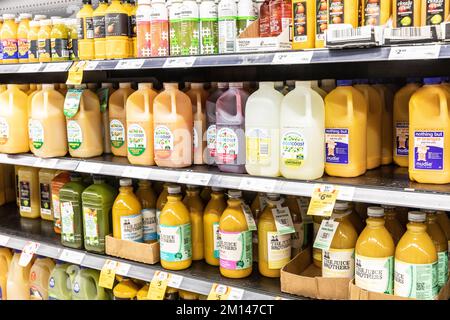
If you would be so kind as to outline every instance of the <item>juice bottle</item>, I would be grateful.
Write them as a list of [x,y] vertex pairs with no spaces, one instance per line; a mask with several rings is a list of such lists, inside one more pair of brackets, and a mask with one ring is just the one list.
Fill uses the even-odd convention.
[[36,156],[45,158],[66,156],[67,150],[67,140],[66,123],[64,113],[64,96],[54,89],[54,84],[44,84],[41,91],[38,91],[33,97],[31,103],[31,114],[29,127],[30,137],[32,144],[31,149],[32,153]]
[[66,26],[69,31],[68,46],[70,60],[79,60],[79,49],[78,40],[79,42],[78,35],[78,20],[76,19],[66,19]]
[[[292,21],[293,19],[292,37],[293,41],[292,46],[293,49],[307,49],[317,47],[315,44],[316,38],[321,36],[321,29],[316,32],[316,27],[322,28],[321,27],[320,13],[316,15],[315,0],[292,0]],[[318,43],[323,47],[323,41]],[[322,3],[320,0],[318,3]]]
[[152,3],[150,19],[150,36],[151,56],[169,56],[169,13],[164,0],[152,0]]
[[[314,242],[316,238],[322,222],[324,220],[328,220],[329,218],[328,217],[320,216],[313,216],[313,242]],[[316,267],[321,268],[322,268],[322,251],[321,249],[313,248],[312,251],[313,259],[313,263]],[[342,213],[346,212],[347,209],[348,211],[348,206],[346,206],[344,202],[337,201],[335,205],[334,210],[338,213]]]
[[444,21],[445,21],[449,13],[449,7],[450,3],[448,0],[440,1],[426,0],[421,1],[421,26],[430,25],[440,25]]
[[274,89],[274,82],[260,82],[259,89],[250,96],[247,101],[245,122],[246,146],[246,170],[251,175],[275,177],[280,175],[279,155],[280,123],[280,113],[283,95]]
[[120,185],[119,194],[116,198],[113,205],[112,210],[113,234],[114,238],[131,241],[139,242],[143,242],[143,218],[141,213],[142,207],[137,197],[133,192],[132,179],[120,179]]
[[417,27],[421,26],[421,0],[403,1],[405,0],[394,0],[392,4],[392,8],[393,14],[392,16],[393,20],[393,28],[408,27]]
[[191,227],[192,249],[192,260],[196,261],[203,260],[204,256],[204,231],[203,220],[204,206],[202,201],[200,197],[200,192],[198,187],[189,185],[187,187],[186,195],[183,202],[190,214]]
[[76,173],[72,173],[70,179],[71,181],[67,183],[61,188],[59,192],[61,212],[61,241],[62,245],[76,249],[80,249],[83,248],[83,225],[82,202],[82,193],[86,187],[83,183],[82,176]]
[[208,203],[211,199],[212,188],[210,187],[205,187],[201,190],[200,195],[201,198],[204,203]]
[[94,252],[101,254],[105,254],[105,236],[111,234],[111,227],[110,220],[112,207],[117,193],[115,189],[109,185],[105,183],[105,179],[99,176],[94,176],[94,184],[86,188],[81,195],[82,201],[83,230],[84,246],[87,251]]
[[181,23],[182,0],[173,0],[170,7],[169,12],[169,24],[170,32],[169,30],[170,39],[169,37],[170,51],[170,56],[181,56],[181,37],[180,39]]
[[290,195],[286,195],[283,205],[289,209],[295,229],[295,233],[291,233],[291,257],[295,257],[299,253],[309,244],[310,233],[309,231],[308,224],[303,221],[302,216],[302,209],[300,205],[300,200],[298,197]]
[[321,0],[316,2],[315,13],[316,19],[314,20],[315,36],[315,48],[324,48],[325,32],[328,27],[328,0]]
[[262,37],[270,37],[270,10],[269,3],[270,5],[270,0],[264,0],[261,5],[259,9],[259,36]]
[[215,266],[219,266],[219,244],[218,240],[219,224],[220,218],[223,212],[226,208],[225,196],[222,189],[213,187],[212,189],[211,198],[206,207],[203,216],[204,238],[204,255],[206,263]]
[[4,21],[0,32],[0,36],[3,54],[3,64],[19,63],[18,57],[19,56],[18,51],[17,29],[18,27],[15,21],[15,14],[3,14]]
[[82,60],[91,60],[95,58],[94,34],[95,34],[94,28],[93,17],[94,10],[92,6],[92,0],[83,0],[83,6],[81,10],[77,13],[76,17],[78,21],[78,38],[79,58]]
[[38,21],[30,21],[29,24],[29,29],[27,37],[29,45],[28,60],[31,63],[35,62],[39,62],[39,58],[38,37],[38,33],[40,29],[40,22]]
[[448,241],[449,253],[450,256],[450,220],[445,212],[441,211],[436,212],[437,222],[441,228],[444,232]]
[[200,32],[199,7],[195,0],[183,0],[181,13],[180,18],[180,39],[181,55],[196,55],[200,54],[200,41],[199,36]]
[[270,37],[276,37],[281,34],[284,30],[289,29],[292,22],[292,0],[270,0],[269,6],[270,14]]
[[311,89],[311,83],[307,82],[296,82],[296,88],[284,97],[281,107],[281,144],[280,148],[281,162],[280,166],[282,175],[287,178],[292,179],[315,179],[320,178],[323,174],[325,165],[323,161],[325,157],[323,148],[315,148],[314,145],[324,145],[325,140],[324,136],[325,128],[325,110],[323,100],[318,93]]
[[207,142],[207,150],[205,163],[211,165],[215,165],[216,147],[216,132],[217,134],[216,125],[216,105],[217,101],[220,97],[228,88],[228,83],[223,82],[219,82],[216,89],[211,93],[207,99],[206,103],[207,123],[207,132],[206,136]]
[[28,124],[28,116],[27,95],[19,89],[17,85],[7,84],[7,90],[0,94],[0,152],[12,154],[28,152],[29,150],[28,132],[27,128]]
[[394,242],[394,245],[397,245],[399,241],[403,235],[405,231],[405,229],[398,219],[397,217],[397,213],[395,209],[395,207],[391,206],[383,205],[382,207],[384,210],[385,214],[384,219],[385,217],[385,226],[387,230],[388,230],[392,237]]
[[189,96],[178,90],[178,84],[174,83],[164,83],[164,90],[154,99],[154,143],[155,161],[158,166],[179,168],[184,167],[189,167],[192,163],[192,146],[193,118],[192,105]]
[[99,286],[100,273],[98,270],[88,269],[84,267],[81,267],[73,279],[72,286],[72,300],[110,300],[110,296],[103,287]]
[[30,270],[32,265],[32,261],[25,267],[20,266],[19,263],[21,252],[20,250],[14,250],[14,254],[9,267],[7,281],[7,290],[6,288],[7,296],[7,300],[30,300],[30,291],[29,280]]
[[367,120],[368,106],[363,94],[351,86],[351,81],[345,80],[340,80],[337,84],[337,88],[329,93],[325,100],[325,129],[326,157],[325,170],[328,175],[343,177],[355,177],[365,173],[367,164]]
[[445,234],[440,226],[437,222],[437,216],[435,211],[426,210],[427,215],[425,223],[427,227],[427,232],[433,242],[437,252],[438,261],[437,272],[437,279],[439,291],[447,283],[448,279],[448,247],[447,238]]
[[409,157],[409,103],[411,96],[421,87],[414,79],[410,78],[407,85],[397,91],[394,97],[393,116],[393,130],[396,134],[393,134],[393,142],[394,148],[393,155],[393,159],[396,164],[403,167],[408,167]]
[[169,183],[165,183],[163,186],[163,190],[162,190],[157,199],[156,208],[157,229],[157,236],[159,240],[160,233],[160,229],[159,227],[160,223],[159,221],[161,212],[167,202],[168,190],[168,189],[170,185]]
[[243,90],[243,83],[229,83],[230,89],[220,96],[216,103],[216,128],[217,132],[216,139],[216,162],[220,170],[224,172],[237,173],[245,173],[246,150],[245,141],[245,112],[246,104],[249,94]]
[[238,7],[236,1],[232,0],[220,0],[218,6],[218,32],[219,52],[220,54],[227,53],[235,53],[235,44],[237,36],[237,25]]
[[108,0],[100,0],[98,7],[94,11],[92,15],[93,17],[94,39],[94,45],[95,59],[102,60],[106,59],[105,41],[106,33],[105,15],[108,7]]
[[268,203],[258,220],[258,263],[259,271],[263,276],[270,277],[279,277],[281,268],[289,262],[291,257],[291,234],[280,235],[277,229],[272,211],[281,205],[280,196],[276,194],[268,194]]
[[392,237],[385,226],[384,212],[383,208],[375,207],[369,207],[367,213],[369,217],[366,221],[367,225],[357,240],[355,250],[355,284],[361,288],[369,291],[389,294],[393,294],[393,272],[395,245]]
[[381,164],[386,165],[391,164],[393,159],[393,142],[392,138],[393,134],[392,130],[393,116],[393,93],[386,85],[378,83],[371,86],[377,90],[381,98],[382,110],[382,118],[381,141]]
[[110,97],[115,91],[112,83],[102,83],[101,88],[97,90],[97,94],[99,98],[100,102],[100,107],[102,118],[102,133],[103,149],[104,153],[111,153],[111,139],[110,134],[109,111],[109,101]]
[[55,177],[52,181],[51,185],[52,199],[53,212],[54,228],[55,233],[61,234],[61,216],[60,195],[60,191],[63,186],[70,181],[70,172],[62,172]]
[[39,168],[27,167],[20,167],[18,174],[19,189],[20,209],[20,216],[28,218],[36,218],[40,217],[39,189]]
[[8,271],[11,263],[12,257],[11,251],[7,248],[0,248],[0,300],[7,300],[7,283]]
[[120,277],[120,280],[118,284],[114,287],[113,292],[114,296],[113,300],[135,300],[139,289],[138,287],[131,279],[125,278]]
[[53,221],[52,195],[51,188],[51,183],[52,181],[58,173],[54,170],[50,169],[39,169],[39,184],[40,206],[40,215],[43,220]]
[[29,54],[30,44],[28,39],[28,35],[30,28],[29,24],[32,17],[32,15],[27,13],[23,13],[19,15],[20,22],[18,26],[17,34],[18,46],[18,53],[19,63],[29,63]]
[[118,156],[127,157],[127,144],[126,146],[127,139],[126,132],[127,134],[126,119],[126,110],[125,108],[128,98],[134,91],[131,87],[131,83],[120,83],[118,90],[113,93],[109,99],[109,112],[110,130],[111,150],[114,156]]
[[358,14],[359,6],[359,1],[351,0],[328,0],[328,8],[329,16],[328,20],[329,24],[342,24],[340,23],[351,24],[355,29],[359,24]]
[[373,1],[367,1],[363,3],[362,16],[362,26],[370,25],[375,26],[385,25],[391,16],[391,0],[379,0]]
[[206,108],[206,101],[208,96],[208,92],[203,88],[203,83],[191,83],[191,89],[186,93],[189,97],[191,101],[192,105],[194,125],[193,132],[193,164],[200,165],[204,164],[204,153],[206,146],[206,142],[204,138],[207,129]]
[[40,21],[40,28],[38,34],[38,50],[39,62],[51,62],[52,58],[51,53],[52,53],[51,42],[52,20],[48,19],[45,19]]
[[106,11],[105,17],[106,29],[106,43],[105,47],[107,59],[121,59],[128,58],[130,54],[129,52],[130,47],[128,35],[129,35],[129,19],[128,12],[120,2],[119,0],[112,0],[111,3]]
[[254,1],[252,0],[240,0],[242,1],[238,1],[238,5],[237,26],[237,34],[238,36],[249,26],[257,19],[257,15],[255,9]]
[[216,54],[219,52],[218,41],[218,6],[216,2],[212,0],[201,1],[200,8],[200,32],[201,30],[200,39],[200,54],[204,55],[211,54]]
[[434,299],[438,293],[438,281],[437,272],[438,260],[437,251],[432,240],[426,231],[427,227],[424,222],[426,221],[426,213],[412,211],[407,214],[409,222],[407,226],[407,231],[400,240],[396,248],[395,254],[394,279],[394,294],[398,296],[427,300]]
[[136,13],[137,9],[135,5],[135,0],[128,0],[124,2],[123,1],[123,5],[128,12],[128,27],[129,49],[129,57],[137,57],[137,52],[136,54],[137,48],[137,32],[136,17]]
[[242,193],[239,191],[228,191],[229,199],[228,204],[219,221],[219,241],[221,244],[219,249],[220,265],[220,272],[222,276],[229,278],[245,278],[252,273],[253,254],[252,256],[252,232],[249,230],[243,210],[241,197]]
[[167,202],[162,211],[159,219],[160,225],[160,238],[161,264],[165,269],[172,270],[182,270],[190,267],[192,262],[192,227],[190,213],[182,201],[181,190],[180,186],[172,186],[168,188]]
[[48,300],[48,286],[50,275],[54,268],[55,264],[52,259],[44,257],[38,256],[30,270],[29,280],[30,286],[30,300]]
[[53,25],[51,33],[51,57],[52,61],[65,61],[69,60],[70,56],[68,45],[69,33],[67,28],[65,24],[65,19],[53,19]]
[[138,190],[136,191],[136,195],[140,202],[143,209],[142,211],[143,217],[143,237],[145,243],[152,243],[157,241],[157,225],[156,214],[157,198],[152,186],[151,182],[146,180],[139,180],[138,186],[139,186]]
[[48,300],[72,300],[71,284],[76,272],[79,267],[74,265],[70,265],[60,260],[56,260],[55,266],[51,272],[48,283]]
[[154,158],[153,123],[153,104],[157,94],[153,87],[153,83],[139,83],[137,91],[130,95],[126,103],[127,141],[128,159],[131,164],[146,165],[155,165]]
[[[150,57],[152,52],[151,51],[151,30],[151,17],[152,11],[151,0],[138,0],[138,6],[136,14],[137,38],[137,57]],[[164,8],[167,14],[167,10],[165,6],[165,0],[164,2]]]
[[[4,63],[3,62],[3,49],[1,45],[0,46],[0,64]],[[1,30],[3,26],[3,22],[4,22],[3,16],[1,16],[0,19],[0,32],[1,34]],[[1,42],[1,36],[0,38],[0,44]]]

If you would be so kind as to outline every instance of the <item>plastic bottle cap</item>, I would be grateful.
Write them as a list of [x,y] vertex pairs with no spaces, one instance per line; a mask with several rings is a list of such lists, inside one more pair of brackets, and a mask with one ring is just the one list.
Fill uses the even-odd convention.
[[147,214],[151,214],[153,211],[153,209],[147,209],[149,208],[145,209],[142,209],[141,212],[143,215]]
[[54,25],[60,25],[65,24],[66,20],[65,22],[65,19],[61,18],[54,18],[56,19],[52,19],[53,26]]
[[229,190],[228,193],[229,197],[232,198],[241,198],[242,196],[242,191],[238,190]]
[[40,26],[51,26],[52,24],[52,20],[48,19],[44,19],[46,20],[41,20],[40,22]]
[[32,18],[32,14],[26,13],[21,13],[19,16],[20,19],[30,19]]
[[102,83],[101,86],[103,88],[113,88],[113,84],[111,83]]
[[119,88],[131,88],[131,83],[120,83],[119,86]]
[[54,84],[42,84],[42,88],[43,90],[48,89],[54,89]]
[[338,85],[336,86],[352,86],[352,80],[337,80],[336,84]]
[[429,78],[424,78],[423,81],[424,84],[427,85],[440,84],[442,81],[443,80],[439,77],[431,77]]
[[132,185],[132,179],[126,178],[122,178],[124,179],[120,179],[120,186],[123,187],[128,187]]
[[139,83],[138,85],[138,89],[146,89],[151,88],[149,89],[153,88],[153,83]]
[[224,82],[218,82],[217,85],[218,88],[223,89],[228,88],[228,83]]
[[295,83],[295,87],[304,87],[311,88],[311,81],[296,81]]
[[280,198],[280,194],[272,193],[268,193],[267,196],[270,200],[279,200]]
[[408,220],[412,222],[422,222],[426,221],[426,213],[418,211],[412,211],[408,212]]
[[34,19],[35,21],[39,21],[47,18],[47,16],[45,15],[35,15]]
[[384,215],[384,209],[381,207],[368,207],[367,210],[367,215],[370,217],[383,217]]
[[275,82],[262,82],[259,84],[263,83],[267,83],[272,84],[272,83],[275,85],[272,85],[276,88],[280,88],[284,87],[284,82],[282,81],[279,81]]
[[196,89],[202,89],[204,88],[204,84],[202,83],[192,83],[191,86],[191,88]]
[[346,210],[349,208],[349,203],[344,201],[337,201],[335,204],[334,209],[341,211]]
[[163,87],[166,89],[170,88],[174,88],[178,89],[179,87],[178,83],[163,83]]
[[38,27],[40,26],[40,22],[38,21],[30,21],[29,26],[32,28]]
[[181,187],[179,186],[169,186],[168,189],[168,193],[171,194],[177,194],[181,193]]
[[212,191],[215,192],[222,192],[223,190],[223,188],[216,187],[212,187]]
[[13,14],[3,14],[3,19],[6,20],[12,20],[16,18],[17,17]]
[[243,83],[241,82],[231,82],[230,84],[229,82],[229,87],[232,88],[243,88]]

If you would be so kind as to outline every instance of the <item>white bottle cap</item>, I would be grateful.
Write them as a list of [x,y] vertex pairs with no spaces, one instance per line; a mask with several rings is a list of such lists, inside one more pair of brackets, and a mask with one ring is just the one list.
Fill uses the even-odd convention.
[[111,83],[102,83],[101,86],[103,88],[113,88],[113,84]]
[[311,81],[296,81],[295,83],[295,87],[304,87],[311,88]]
[[132,185],[132,179],[128,178],[124,178],[120,179],[120,186],[123,187],[128,187]]
[[280,194],[272,193],[267,193],[267,196],[269,200],[276,201],[280,199]]
[[30,19],[32,18],[32,14],[26,13],[21,13],[19,16],[20,19]]
[[228,86],[228,83],[224,82],[218,82],[217,85],[218,88],[223,89],[228,88],[229,84]]
[[204,88],[204,84],[202,83],[191,83],[191,88],[196,89],[202,89]]
[[131,83],[120,83],[119,86],[119,88],[131,88]]
[[408,220],[412,222],[422,222],[426,221],[426,213],[418,211],[412,211],[408,212]]
[[384,215],[384,209],[380,207],[368,207],[367,210],[367,215],[370,217],[383,217]]
[[181,188],[180,186],[172,185],[168,187],[168,193],[172,195],[180,194],[181,192]]
[[346,210],[349,208],[349,203],[344,201],[337,201],[335,204],[334,209],[341,211]]
[[45,19],[48,17],[45,15],[35,15],[34,17],[34,21],[40,21]]
[[242,196],[242,191],[238,190],[229,190],[228,192],[228,196],[231,198],[241,198]]
[[153,83],[139,83],[138,85],[138,89],[152,89],[153,87]]
[[278,82],[273,82],[275,88],[280,88],[284,87],[284,82],[280,81],[276,81]]
[[54,18],[56,19],[52,19],[52,24],[54,25],[58,25],[65,24],[66,20],[65,22],[65,19],[59,18]]
[[3,14],[3,19],[6,20],[12,20],[16,18],[15,14]]
[[29,25],[31,29],[32,28],[38,27],[40,26],[40,22],[38,21],[30,21]]
[[42,88],[43,90],[50,89],[54,89],[54,84],[42,84]]

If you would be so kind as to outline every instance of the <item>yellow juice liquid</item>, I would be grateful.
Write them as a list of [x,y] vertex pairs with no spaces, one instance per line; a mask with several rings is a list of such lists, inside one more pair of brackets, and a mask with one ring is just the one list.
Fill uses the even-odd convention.
[[30,28],[29,24],[32,17],[32,15],[30,14],[21,14],[20,16],[21,20],[18,26],[17,36],[18,42],[18,51],[19,63],[28,63],[29,61],[29,56],[30,44],[28,39],[28,35]]
[[[329,218],[318,216],[313,216],[313,241],[314,241],[317,235],[320,228],[320,226],[323,220],[326,219],[328,220]],[[312,252],[313,258],[313,263],[316,267],[321,268],[322,268],[322,251],[321,249],[313,248]]]
[[410,1],[398,0],[393,0],[392,8],[393,14],[393,24],[394,28],[407,27],[419,27],[421,24],[421,4],[422,0],[414,0]]
[[352,208],[348,217],[349,221],[351,222],[358,234],[360,234],[365,227],[365,225],[358,214],[357,215],[356,211]]
[[[292,40],[293,38],[292,48],[296,50],[299,49],[307,49],[315,47],[316,35],[319,35],[316,30],[316,27],[320,27],[322,24],[318,21],[321,21],[319,17],[316,18],[316,0],[293,0],[292,3],[292,7],[293,35]],[[326,22],[326,11],[324,11],[325,19]],[[318,8],[320,11],[320,4]]]
[[39,168],[25,167],[20,167],[18,172],[19,194],[20,207],[19,211],[21,216],[27,218],[40,218],[39,187]]
[[157,233],[159,239],[159,237],[160,232],[159,225],[160,225],[159,220],[161,212],[167,202],[168,190],[168,189],[170,185],[169,183],[165,183],[163,186],[163,190],[162,191],[159,195],[157,199],[156,208],[157,228]]
[[385,228],[388,230],[392,237],[394,242],[394,245],[397,245],[399,241],[403,235],[406,230],[405,229],[398,219],[398,216],[395,207],[387,206],[381,206],[384,208],[385,212]]
[[190,214],[192,233],[192,260],[196,261],[203,260],[204,256],[204,233],[203,220],[204,206],[200,197],[200,192],[198,188],[189,185],[183,202],[187,209],[189,210]]
[[219,266],[219,249],[218,236],[219,224],[220,218],[227,206],[224,193],[219,191],[213,191],[211,194],[211,199],[208,203],[204,211],[203,219],[204,235],[204,253],[205,261],[209,264],[215,266]]
[[49,19],[45,20],[40,21],[40,28],[38,34],[38,50],[39,62],[50,62],[52,61],[51,52],[51,41],[52,21]]
[[121,59],[128,58],[130,55],[129,28],[129,17],[128,12],[119,0],[112,0],[112,1],[105,13],[106,33],[106,42],[105,47],[107,59]]
[[55,19],[54,22],[51,33],[51,39],[52,61],[65,61],[69,60],[70,56],[68,44],[69,40],[69,31],[66,26],[63,19]]
[[428,236],[430,236],[434,244],[437,251],[438,261],[437,274],[439,291],[447,282],[448,280],[448,247],[447,238],[444,232],[440,226],[437,222],[437,216],[435,212],[428,212],[426,222]]
[[106,59],[106,52],[105,48],[106,42],[105,37],[106,39],[106,32],[105,19],[106,11],[108,7],[108,0],[100,0],[98,7],[94,10],[93,14],[94,36],[95,55],[95,59],[101,60]]
[[78,21],[78,42],[79,56],[80,60],[91,60],[95,58],[94,33],[94,29],[93,16],[94,10],[91,3],[87,3],[83,5],[81,10],[77,13],[76,17]]

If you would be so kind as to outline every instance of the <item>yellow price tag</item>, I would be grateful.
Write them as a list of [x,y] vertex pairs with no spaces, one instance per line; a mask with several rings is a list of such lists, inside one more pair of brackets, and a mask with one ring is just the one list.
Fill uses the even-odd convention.
[[99,281],[99,286],[104,287],[102,288],[112,289],[114,283],[117,267],[118,269],[118,262],[116,261],[110,260],[106,260],[104,265],[101,271]]
[[69,71],[68,78],[66,82],[66,84],[71,85],[81,85],[82,83],[84,70],[87,65],[87,61],[80,61],[78,62],[73,64]]
[[150,300],[163,300],[166,292],[171,275],[166,272],[160,271],[156,271],[150,284],[147,297]]
[[228,300],[229,297],[231,292],[231,288],[227,286],[214,283],[208,296],[207,300]]
[[339,191],[336,187],[332,185],[316,184],[314,187],[309,206],[308,210],[307,215],[312,215],[330,217],[332,214]]

